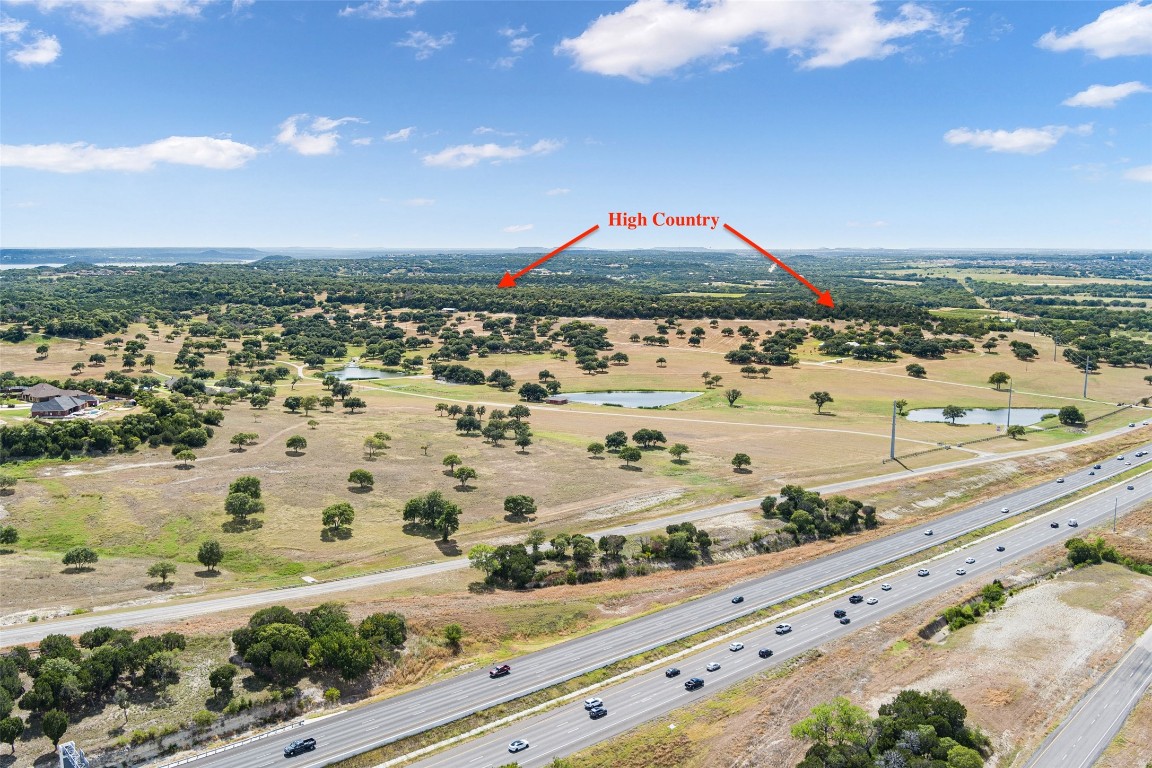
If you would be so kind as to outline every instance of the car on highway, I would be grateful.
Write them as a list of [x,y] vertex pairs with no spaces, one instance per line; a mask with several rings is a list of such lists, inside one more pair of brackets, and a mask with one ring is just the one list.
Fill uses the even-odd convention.
[[959,568],[955,570],[956,575],[966,575],[966,569],[962,568]]
[[889,583],[882,583],[880,588],[884,591],[889,591],[893,588],[892,587]]
[[283,752],[285,757],[292,757],[316,749],[317,743],[314,738],[297,739],[284,748]]
[[518,739],[511,742],[508,747],[508,752],[517,753],[526,749],[529,748],[529,744],[526,740]]
[[834,612],[834,618],[841,618],[847,615],[845,609],[836,609]]
[[729,650],[733,652],[739,651],[744,648],[744,644],[740,642],[734,642],[729,645]]
[[1128,485],[1126,489],[1130,491],[1134,490],[1134,485]]
[[927,569],[919,569],[917,573],[917,575],[921,577],[925,577],[930,575],[930,571]]
[[745,597],[741,596],[736,596],[732,598],[731,602],[734,604],[738,604],[743,602]]
[[510,674],[511,668],[509,664],[503,664],[492,668],[489,673],[490,678],[498,678]]
[[852,604],[857,604],[862,603],[864,599],[862,595],[857,594],[850,596],[849,601]]
[[719,670],[722,666],[717,662],[711,662],[706,665],[706,671],[710,672]]
[[784,623],[776,625],[775,629],[775,633],[779,635],[787,634],[792,631],[792,627],[789,624]]
[[599,698],[592,698],[585,700],[584,707],[586,710],[590,710],[603,707],[603,701]]
[[878,603],[878,599],[874,597],[870,597],[865,601],[869,605],[874,605]]
[[1134,454],[1137,458],[1141,458],[1144,456],[1148,454],[1148,452],[1143,450],[1139,451],[1138,451]]
[[1101,464],[1095,464],[1092,468],[1098,470],[1103,468]]
[[851,621],[851,619],[846,616],[839,619],[839,623],[843,625],[848,625]]
[[967,564],[974,564],[976,561],[974,557],[970,557],[965,560],[966,565]]
[[758,651],[758,656],[761,658],[768,658],[773,655],[773,651],[771,649],[763,648]]
[[591,719],[598,719],[607,715],[607,711],[604,707],[600,707],[589,710],[588,713]]
[[1060,526],[1058,522],[1059,521],[1054,521],[1049,524],[1050,529],[1051,528],[1059,528]]
[[1000,512],[1002,513],[1006,513],[1010,512],[1010,508],[1005,506],[1001,508]]
[[1072,528],[1078,527],[1078,521],[1074,518],[1068,520],[1067,525],[1070,527],[1074,527]]
[[1061,477],[1056,480],[1057,483],[1061,483],[1061,484],[1065,482],[1065,478]]
[[680,675],[681,671],[677,668],[673,667],[665,670],[665,676],[668,678],[672,678]]
[[694,677],[684,682],[685,689],[690,691],[701,688],[704,684],[704,680],[700,678]]
[[996,547],[996,551],[1001,552],[1005,551],[1005,547],[1003,545],[999,545]]
[[934,532],[932,529],[927,529],[924,533],[925,536],[932,536]]
[[1091,470],[1088,474],[1091,476],[1095,476],[1096,474],[1095,470]]
[[1118,461],[1122,461],[1125,460],[1125,456],[1123,455],[1119,455],[1117,458]]

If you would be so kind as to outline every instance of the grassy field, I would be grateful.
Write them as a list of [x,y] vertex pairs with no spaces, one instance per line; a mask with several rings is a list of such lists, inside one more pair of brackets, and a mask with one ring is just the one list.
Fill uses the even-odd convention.
[[[519,540],[534,524],[548,532],[593,530],[610,521],[774,492],[786,482],[810,485],[863,477],[885,471],[892,399],[907,399],[910,407],[1005,407],[1008,396],[985,383],[992,371],[1006,370],[1015,380],[1014,407],[1057,407],[1074,402],[1091,419],[1149,392],[1142,368],[1104,369],[1089,378],[1089,400],[1079,399],[1083,378],[1069,364],[1045,356],[1046,339],[1022,336],[1042,350],[1040,360],[1025,364],[1008,355],[969,353],[924,363],[929,376],[912,380],[903,370],[905,363],[832,362],[818,355],[811,339],[800,351],[800,366],[773,370],[769,378],[745,378],[722,357],[740,342],[710,327],[699,350],[676,338],[667,349],[630,343],[629,335],[653,333],[651,321],[600,320],[630,364],[611,367],[608,375],[588,375],[549,355],[493,355],[466,363],[486,370],[501,366],[522,383],[547,368],[571,391],[690,390],[699,396],[657,411],[583,405],[532,406],[533,445],[526,451],[457,434],[450,419],[435,415],[436,402],[510,407],[518,398],[493,388],[448,385],[421,377],[359,382],[354,393],[368,401],[367,412],[291,414],[276,407],[256,411],[243,401],[227,408],[224,423],[191,470],[179,470],[166,447],[87,460],[27,462],[11,469],[22,478],[14,494],[0,499],[6,518],[21,531],[20,552],[48,563],[71,545],[95,545],[106,559],[142,570],[159,557],[177,559],[190,573],[198,543],[213,536],[225,543],[227,576],[213,585],[295,581],[302,575],[335,576],[430,560],[465,552],[475,542]],[[615,456],[591,459],[584,448],[613,430],[632,432],[647,426],[691,447],[687,464],[674,464],[663,449],[650,450],[631,472]],[[407,499],[436,488],[463,508],[463,527],[447,546],[418,531],[405,531],[399,513]],[[4,344],[5,368],[25,374],[63,378],[101,344],[50,339],[47,359],[37,359],[35,337],[17,345]],[[226,485],[241,474],[261,477],[267,510],[259,519],[261,528],[224,534]],[[897,451],[904,454],[996,435],[994,428],[899,421]],[[351,539],[328,541],[321,531],[320,510],[340,500],[353,504],[357,514]],[[993,453],[1058,444],[1081,434],[1059,427],[1017,441],[1002,439],[976,444],[973,449]],[[505,521],[502,499],[518,493],[534,496],[540,511],[532,524]],[[441,458],[455,452],[480,475],[466,491],[444,473]],[[153,339],[147,351],[157,355],[156,376],[170,375],[177,346]],[[393,436],[390,448],[370,461],[363,453],[363,440],[379,430]],[[360,466],[375,474],[375,487],[365,494],[347,484],[348,471]],[[974,454],[957,449],[926,454],[910,466],[927,466]],[[231,433],[258,432],[258,444],[238,453],[227,443]],[[1130,410],[1093,425],[1093,432],[1143,418]],[[729,461],[737,450],[754,460],[749,474],[734,474]],[[808,394],[828,390],[836,400],[818,415]],[[286,450],[285,441],[292,434],[304,435],[309,445],[300,456]],[[4,606],[12,614],[39,605],[31,593]],[[319,379],[308,376],[294,386],[297,394],[322,392]],[[27,409],[2,409],[0,419],[11,424],[27,418]],[[747,322],[763,335],[794,323]],[[707,389],[701,376],[705,371],[725,377],[718,388]],[[0,577],[18,574],[17,560],[0,560]],[[208,356],[206,366],[219,372],[227,366],[222,353]],[[743,392],[733,409],[722,395],[731,386]],[[109,605],[127,597],[113,590],[98,590]],[[278,386],[280,398],[291,392],[287,382]],[[148,329],[132,327],[125,338]]]

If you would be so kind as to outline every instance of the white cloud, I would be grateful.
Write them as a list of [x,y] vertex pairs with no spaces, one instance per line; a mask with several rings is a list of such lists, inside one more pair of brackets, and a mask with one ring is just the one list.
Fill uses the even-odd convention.
[[509,48],[514,53],[522,53],[534,45],[535,38],[539,35],[527,35],[528,30],[525,25],[515,29],[510,28],[506,28],[499,30],[499,34],[509,39]]
[[334,129],[348,122],[364,123],[360,118],[348,117],[335,119],[321,116],[314,117],[309,128],[301,129],[298,124],[310,117],[306,114],[299,114],[290,117],[280,124],[276,142],[289,147],[299,154],[308,156],[334,154],[338,147],[340,134]]
[[1062,36],[1054,30],[1043,35],[1037,42],[1038,47],[1057,52],[1063,52],[1075,49],[1082,49],[1102,59],[1128,55],[1143,55],[1152,54],[1152,6],[1138,0],[1102,12],[1095,21]]
[[0,39],[8,49],[6,55],[7,59],[24,67],[40,66],[52,63],[60,57],[63,49],[56,37],[48,35],[38,30],[30,28],[28,22],[0,15]]
[[518,225],[512,225],[504,227],[502,231],[508,233],[518,233],[532,230],[534,225],[530,224],[520,224]]
[[452,44],[455,38],[453,33],[447,33],[439,37],[435,37],[425,32],[417,30],[409,32],[407,38],[395,44],[401,47],[409,47],[416,50],[416,60],[422,60],[427,59],[434,53]]
[[1062,102],[1064,106],[1109,108],[1113,107],[1121,100],[1133,94],[1152,91],[1149,87],[1138,81],[1131,81],[1113,86],[1093,85]]
[[100,148],[83,142],[34,145],[0,145],[0,166],[25,168],[62,173],[74,173],[99,170],[138,172],[151,170],[160,163],[196,166],[210,169],[227,170],[242,167],[260,152],[256,148],[227,139],[204,137],[174,136],[148,144],[131,147]]
[[547,191],[545,194],[551,196],[557,196],[569,194],[571,190],[567,188],[555,188]]
[[448,147],[436,153],[423,156],[423,163],[428,166],[454,168],[472,167],[484,161],[488,161],[494,164],[530,156],[550,154],[560,148],[562,143],[554,140],[544,139],[526,148],[515,145],[500,145],[492,143],[481,145],[467,144]]
[[1148,183],[1152,183],[1152,165],[1146,165],[1132,168],[1124,173],[1124,178],[1130,180]]
[[371,145],[372,141],[372,137],[364,137],[362,138],[358,138],[351,140],[350,144],[357,146],[366,146]]
[[425,207],[435,205],[435,199],[423,198],[412,198],[405,201],[404,205],[415,207]]
[[895,41],[925,32],[958,41],[966,23],[942,16],[930,9],[908,1],[890,18],[879,17],[883,6],[875,1],[833,0],[822,2],[743,2],[731,0],[708,0],[692,7],[686,0],[639,0],[618,12],[601,16],[578,37],[563,40],[554,50],[572,56],[580,69],[598,74],[623,76],[642,82],[700,60],[715,60],[738,53],[738,44],[755,38],[768,50],[782,50],[801,60],[802,68],[836,67],[861,59],[882,59],[900,50]]
[[353,6],[346,6],[338,15],[348,17],[360,17],[372,19],[401,18],[410,17],[415,14],[416,7],[425,0],[376,0]]
[[496,59],[493,66],[498,69],[511,69],[520,58],[519,56],[506,56]]
[[210,4],[213,0],[7,0],[8,5],[33,4],[43,13],[48,13],[59,9],[69,11],[72,17],[102,33],[115,32],[139,21],[154,21],[177,17],[197,17],[202,8]]
[[512,137],[518,135],[517,133],[513,132],[502,131],[488,126],[479,126],[473,130],[473,135],[483,135],[492,134],[501,136]]
[[385,141],[395,142],[406,141],[410,138],[416,127],[406,127],[395,132],[387,134],[383,137]]
[[1038,154],[1053,148],[1063,136],[1070,133],[1076,135],[1090,135],[1093,127],[1087,124],[1075,127],[1063,126],[1045,126],[1041,128],[1019,128],[1011,131],[1005,130],[974,130],[967,128],[959,128],[948,131],[943,137],[946,142],[953,145],[966,145],[979,148],[984,148],[990,151],[1025,154]]

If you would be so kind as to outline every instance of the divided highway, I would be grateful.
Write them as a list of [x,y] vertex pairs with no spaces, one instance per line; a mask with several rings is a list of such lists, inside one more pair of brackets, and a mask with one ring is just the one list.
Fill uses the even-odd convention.
[[[864,598],[878,602],[851,604],[846,593],[783,619],[793,630],[778,636],[772,623],[750,631],[736,632],[720,644],[667,663],[680,669],[681,674],[669,680],[662,666],[596,692],[609,714],[599,719],[591,720],[580,701],[572,701],[547,712],[521,720],[407,766],[411,768],[492,768],[515,760],[524,768],[545,767],[553,760],[618,735],[646,721],[693,704],[722,689],[778,665],[791,658],[966,583],[983,584],[997,568],[1079,533],[1066,522],[1073,517],[1083,526],[1111,521],[1114,508],[1122,514],[1152,499],[1152,482],[1146,474],[1134,482],[1134,492],[1122,484],[1107,492],[1072,504],[1068,510],[1046,514],[1017,527],[885,578],[891,589],[885,591],[878,582],[852,590]],[[1028,766],[1089,768],[1092,742],[1109,743],[1103,730],[1109,722],[1123,723],[1123,705],[1101,710],[1105,723],[1085,716],[1076,720],[1075,732],[1054,749],[1079,749],[1077,760],[1062,763],[1052,748],[1040,754],[1041,760]],[[1152,649],[1129,657],[1123,671],[1104,684],[1105,688],[1127,698],[1138,697],[1135,678],[1143,673],[1145,686],[1152,666]],[[526,740],[530,747],[512,757],[508,751],[512,739]],[[695,676],[706,681],[702,689],[687,691],[682,681]],[[844,625],[833,614],[834,609],[844,609],[851,623]],[[726,603],[723,594],[705,598],[708,602]],[[773,651],[769,659],[759,657],[759,648]],[[730,650],[730,640],[744,644],[742,650]],[[1071,743],[1081,735],[1089,743],[1082,746]],[[918,576],[921,567],[929,573]]]
[[[512,675],[491,681],[486,670],[478,670],[310,724],[298,734],[318,739],[318,750],[293,758],[293,768],[314,768],[450,722],[720,624],[915,553],[1007,517],[1047,503],[1134,466],[1152,464],[1152,456],[1129,456],[1125,462],[1109,458],[1092,477],[1088,468],[1069,475],[1063,483],[1047,482],[933,521],[933,536],[926,536],[922,528],[904,531],[597,632],[510,661]],[[195,765],[223,768],[256,768],[281,764],[283,739],[254,741],[195,761]],[[1048,528],[1040,547],[1066,532]],[[622,720],[619,716],[596,722],[608,727]],[[1129,491],[1125,503],[1144,496]],[[746,599],[735,605],[730,599],[739,594]],[[886,600],[878,610],[887,610]],[[1151,484],[1140,481],[1145,490]]]
[[1112,670],[1077,703],[1067,717],[1043,742],[1023,768],[1090,768],[1109,745],[1152,682],[1152,628],[1149,628]]

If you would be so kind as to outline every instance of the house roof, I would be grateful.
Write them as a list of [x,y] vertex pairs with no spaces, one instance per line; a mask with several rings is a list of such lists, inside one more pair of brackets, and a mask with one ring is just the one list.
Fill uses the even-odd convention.
[[22,394],[33,397],[55,397],[67,394],[66,391],[47,383],[41,382],[25,389]]
[[87,406],[91,401],[90,397],[81,398],[68,395],[62,395],[42,402],[34,403],[31,409],[32,416],[40,412],[47,412],[70,411]]

